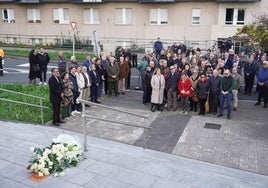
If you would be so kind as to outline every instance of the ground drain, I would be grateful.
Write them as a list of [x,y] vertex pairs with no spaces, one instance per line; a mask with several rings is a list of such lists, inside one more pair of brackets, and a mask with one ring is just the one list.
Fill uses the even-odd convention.
[[213,129],[220,130],[221,126],[221,124],[207,123],[206,123],[204,127],[204,128]]

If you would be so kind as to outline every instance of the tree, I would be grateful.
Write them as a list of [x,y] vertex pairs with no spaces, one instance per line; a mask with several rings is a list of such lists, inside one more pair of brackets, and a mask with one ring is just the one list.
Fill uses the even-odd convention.
[[268,51],[268,13],[263,13],[257,16],[254,16],[255,20],[250,23],[242,27],[237,29],[237,33],[234,36],[234,38],[246,37],[251,42],[260,46],[263,50]]

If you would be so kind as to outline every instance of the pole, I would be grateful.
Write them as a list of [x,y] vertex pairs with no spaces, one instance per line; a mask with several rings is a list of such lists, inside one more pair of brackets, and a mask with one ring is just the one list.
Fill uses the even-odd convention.
[[84,127],[83,126],[84,141],[84,151],[87,151],[87,134],[86,121],[85,108],[85,104],[86,103],[82,102],[82,120]]
[[75,31],[73,29],[73,56],[75,56]]

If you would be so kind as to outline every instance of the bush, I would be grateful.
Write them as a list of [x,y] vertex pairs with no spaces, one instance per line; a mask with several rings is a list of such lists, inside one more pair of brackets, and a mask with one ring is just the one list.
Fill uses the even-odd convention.
[[[41,112],[40,108],[26,105],[13,103],[0,100],[0,110],[1,108],[0,115],[0,119],[18,121],[41,124]],[[34,85],[8,84],[0,84],[0,88],[1,88],[22,93],[44,98],[43,103],[42,105],[48,107],[48,109],[43,109],[44,123],[49,121],[51,118],[52,113],[51,112],[51,104],[49,101],[49,87],[47,86],[43,86],[41,87]],[[40,105],[40,101],[41,100],[30,97],[24,96],[3,91],[0,91],[0,98],[2,98],[12,100],[39,105]]]

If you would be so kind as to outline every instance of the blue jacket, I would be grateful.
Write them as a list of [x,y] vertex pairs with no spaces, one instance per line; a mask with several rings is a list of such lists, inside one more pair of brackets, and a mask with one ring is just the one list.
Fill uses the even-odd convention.
[[154,49],[155,51],[160,53],[163,48],[162,42],[158,41],[157,40],[154,44]]
[[257,77],[257,82],[262,82],[260,83],[264,82],[264,85],[267,86],[268,86],[268,71],[267,67],[266,69],[262,67],[258,72]]

